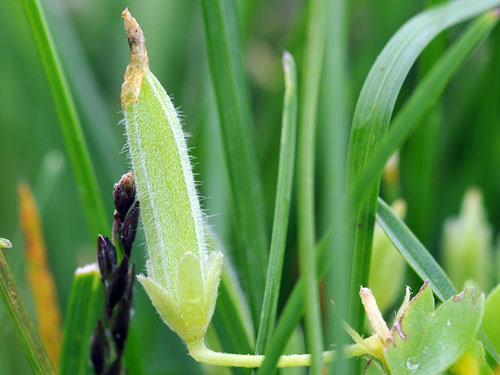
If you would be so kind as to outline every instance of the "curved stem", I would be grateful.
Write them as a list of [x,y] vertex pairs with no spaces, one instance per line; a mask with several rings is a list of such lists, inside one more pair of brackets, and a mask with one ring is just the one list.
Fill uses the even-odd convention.
[[[211,350],[207,348],[202,339],[200,341],[188,344],[188,349],[191,356],[197,361],[205,364],[229,367],[242,367],[251,368],[260,367],[264,359],[264,355],[236,354],[217,352]],[[282,355],[278,362],[277,367],[290,367],[311,366],[311,354],[293,354],[291,355]],[[349,358],[365,354],[366,350],[359,344],[353,344],[345,347],[344,357]],[[335,360],[336,356],[336,351],[323,351],[322,356],[324,362],[331,362]]]

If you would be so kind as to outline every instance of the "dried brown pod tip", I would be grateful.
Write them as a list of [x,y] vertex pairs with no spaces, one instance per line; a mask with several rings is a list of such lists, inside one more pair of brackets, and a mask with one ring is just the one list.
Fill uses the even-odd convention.
[[133,18],[128,8],[127,8],[122,12],[122,16],[124,19],[124,27],[127,35],[130,51],[130,62],[126,70],[124,77],[124,83],[122,84],[121,101],[121,105],[124,112],[126,111],[128,106],[133,100],[137,101],[139,96],[141,86],[143,77],[149,71],[149,65],[147,53],[145,45],[145,39],[141,28],[134,17]]

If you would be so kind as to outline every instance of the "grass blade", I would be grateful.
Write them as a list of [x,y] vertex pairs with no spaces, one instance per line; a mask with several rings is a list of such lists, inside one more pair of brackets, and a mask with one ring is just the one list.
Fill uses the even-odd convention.
[[42,62],[57,112],[66,147],[76,180],[79,192],[81,196],[92,240],[100,233],[108,233],[109,229],[103,205],[97,184],[95,174],[75,107],[69,88],[46,21],[39,0],[24,0],[24,7]]
[[445,301],[458,292],[441,267],[427,250],[406,226],[392,211],[389,205],[379,198],[378,202],[377,217],[378,222],[398,250],[408,263],[423,280],[428,280],[433,290],[441,301]]
[[77,269],[74,279],[65,316],[65,321],[60,367],[60,375],[90,375],[92,372],[88,363],[88,352],[90,336],[101,311],[102,291],[100,280],[100,274],[96,264],[93,264]]
[[[27,311],[26,307],[7,264],[2,251],[0,249],[0,297],[7,311],[29,363],[34,373],[44,375],[46,374],[55,375],[55,371],[52,365],[35,327]],[[10,242],[0,239],[0,247],[11,247]]]
[[373,153],[361,177],[356,183],[351,193],[350,202],[362,200],[365,196],[365,187],[374,182],[376,177],[380,174],[387,160],[404,142],[415,128],[420,125],[429,108],[437,101],[447,84],[477,47],[488,35],[497,22],[500,15],[495,11],[491,11],[472,23],[461,36],[446,52],[429,72],[396,116],[389,130]]
[[285,92],[283,108],[281,142],[278,176],[273,227],[263,304],[256,345],[255,354],[262,354],[272,334],[274,327],[279,294],[287,233],[294,171],[296,135],[297,101],[297,81],[295,63],[291,54],[286,51],[283,55],[283,65],[285,76]]
[[315,257],[314,252],[316,236],[315,230],[314,187],[316,128],[316,117],[321,73],[326,33],[326,2],[322,0],[314,0],[309,3],[308,25],[306,37],[306,45],[304,59],[303,76],[301,82],[300,113],[298,131],[298,159],[297,163],[298,187],[298,231],[299,257],[302,275],[305,281],[308,292],[306,296],[306,302],[305,330],[307,346],[311,352],[311,374],[320,374],[323,366],[321,354],[323,346],[318,285],[315,264]]
[[[334,0],[328,2],[328,16],[327,41],[325,49],[324,83],[323,94],[324,111],[323,126],[319,128],[320,136],[319,142],[323,142],[322,174],[325,178],[322,186],[323,194],[321,200],[324,209],[323,216],[323,227],[330,225],[334,228],[340,229],[344,227],[346,221],[344,210],[338,209],[345,192],[345,172],[348,135],[349,131],[348,78],[347,60],[348,50],[348,19],[351,13],[347,10],[348,2],[344,0]],[[326,279],[328,298],[336,301],[337,309],[329,309],[333,312],[328,316],[327,343],[332,344],[336,347],[343,347],[346,339],[342,323],[346,318],[345,308],[348,304],[349,276],[348,267],[349,258],[346,248],[347,235],[343,230],[336,230],[328,246],[328,251],[332,253],[335,259]],[[347,362],[342,360],[342,351],[340,351],[337,360],[328,366],[333,374],[341,374],[348,373]]]
[[[398,250],[408,263],[423,280],[428,280],[435,294],[441,301],[445,301],[457,294],[457,290],[438,263],[404,223],[392,211],[389,205],[388,205],[379,197],[377,211],[377,221]],[[500,363],[500,358],[493,345],[481,329],[478,336],[497,363]]]
[[[386,133],[399,91],[411,67],[421,52],[435,36],[445,29],[459,22],[472,17],[499,4],[499,0],[457,0],[421,13],[406,23],[390,40],[373,65],[365,82],[356,107],[351,134],[348,157],[347,183],[351,188],[366,168],[367,161],[371,159],[375,148]],[[363,329],[364,315],[363,308],[357,294],[359,285],[366,285],[368,281],[372,239],[380,177],[379,173],[374,179],[372,184],[364,186],[367,198],[356,212],[356,223],[354,235],[354,242],[349,310],[349,319],[353,328],[359,331]]]
[[267,240],[260,182],[257,167],[257,162],[249,103],[243,67],[242,48],[240,44],[236,13],[233,0],[201,0],[209,62],[220,121],[225,158],[229,178],[236,233],[238,233],[238,252],[236,253],[238,264],[254,321],[259,321],[265,281],[265,272],[267,261]]

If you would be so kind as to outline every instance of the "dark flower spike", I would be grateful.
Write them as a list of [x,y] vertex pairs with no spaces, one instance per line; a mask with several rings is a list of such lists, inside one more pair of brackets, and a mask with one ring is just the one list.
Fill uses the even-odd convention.
[[94,373],[98,375],[122,375],[122,361],[132,313],[132,304],[134,291],[135,271],[134,264],[130,264],[130,256],[137,229],[139,214],[139,201],[135,202],[136,195],[134,178],[131,171],[121,177],[120,181],[114,185],[113,194],[115,207],[112,231],[112,240],[101,235],[98,236],[98,262],[105,291],[105,304],[102,317],[95,328],[90,349],[90,360],[94,368]]
[[121,225],[119,237],[120,244],[123,250],[127,257],[129,257],[131,252],[137,229],[139,216],[139,202],[137,201],[127,215],[124,221]]
[[118,353],[121,354],[124,348],[125,342],[128,332],[130,320],[130,309],[128,301],[123,297],[118,303],[115,308],[113,312],[110,325],[111,333],[116,344]]
[[124,258],[121,263],[116,270],[111,281],[107,290],[106,310],[108,311],[108,316],[110,316],[113,309],[126,290],[129,283],[128,276],[128,258]]
[[103,325],[102,320],[99,320],[91,338],[90,349],[90,358],[93,365],[95,375],[105,374],[106,364],[106,359],[109,355],[109,345]]
[[123,175],[118,183],[115,184],[113,194],[115,207],[117,211],[119,217],[122,222],[133,203],[135,199],[135,183],[134,178],[132,172]]
[[108,282],[111,278],[117,261],[115,247],[108,238],[100,235],[98,237],[98,251],[97,255],[100,271],[104,282]]

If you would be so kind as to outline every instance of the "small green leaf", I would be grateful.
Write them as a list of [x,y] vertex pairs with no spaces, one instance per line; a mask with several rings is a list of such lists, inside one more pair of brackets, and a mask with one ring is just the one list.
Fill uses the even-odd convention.
[[434,312],[433,310],[434,301],[431,288],[426,283],[409,304],[400,321],[396,323],[393,329],[394,343],[389,343],[385,355],[387,363],[392,373],[400,375],[409,374],[415,375],[420,374],[424,375],[440,374],[456,362],[471,344],[479,328],[484,308],[484,294],[476,296],[473,288],[467,288],[458,295],[451,298],[445,302]]

